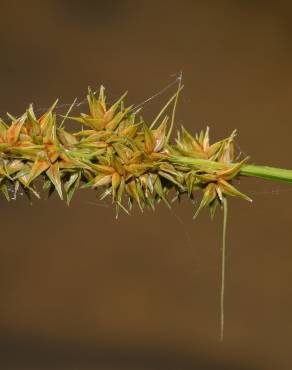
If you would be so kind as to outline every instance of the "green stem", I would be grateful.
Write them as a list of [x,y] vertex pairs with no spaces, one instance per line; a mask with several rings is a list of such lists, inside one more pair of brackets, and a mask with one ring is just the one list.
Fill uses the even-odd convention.
[[240,171],[240,175],[245,176],[249,176],[278,181],[287,182],[292,183],[292,170],[277,168],[265,166],[253,165],[244,165]]
[[227,220],[228,211],[227,204],[227,200],[224,196],[223,201],[223,226],[222,245],[221,266],[221,284],[220,305],[220,320],[221,324],[220,331],[220,339],[221,343],[223,341],[224,333],[224,304],[225,282],[225,270],[226,248],[226,242]]
[[[241,176],[257,177],[259,178],[292,183],[292,170],[258,165],[243,164],[239,174]],[[179,156],[175,156],[170,159],[173,162],[178,164],[191,166],[195,169],[200,170],[211,170],[218,171],[226,169],[232,167],[237,163],[232,163],[230,164],[208,160],[209,159],[200,159],[188,157]]]

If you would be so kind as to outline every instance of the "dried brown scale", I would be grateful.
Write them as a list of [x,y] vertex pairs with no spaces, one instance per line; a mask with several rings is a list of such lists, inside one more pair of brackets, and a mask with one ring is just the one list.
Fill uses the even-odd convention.
[[[141,117],[137,121],[137,112],[132,107],[124,108],[124,95],[108,109],[103,87],[101,86],[98,99],[89,88],[88,93],[89,114],[82,113],[77,117],[64,117],[82,124],[80,132],[70,133],[57,122],[58,118],[54,112],[55,104],[39,118],[35,116],[32,105],[20,118],[13,118],[9,126],[4,121],[0,120],[0,189],[9,201],[8,186],[12,184],[16,187],[22,186],[28,193],[32,192],[37,196],[36,179],[42,177],[44,190],[51,192],[56,190],[62,199],[65,190],[68,205],[77,187],[103,188],[102,197],[110,195],[119,208],[126,210],[131,208],[133,201],[137,202],[142,211],[145,206],[155,207],[155,203],[162,200],[168,205],[167,195],[173,188],[178,195],[185,194],[192,199],[195,190],[203,190],[202,201],[196,213],[208,205],[212,216],[225,195],[237,196],[249,199],[233,187],[231,182],[239,173],[244,161],[230,166],[234,161],[234,132],[227,138],[213,144],[209,143],[209,128],[193,136],[184,128],[178,131],[175,143],[170,143],[168,139],[169,134],[167,125],[168,117],[159,113],[160,124],[155,121],[155,127],[146,124]],[[219,170],[205,164],[193,166],[186,163],[177,163],[174,159],[178,157],[204,159],[223,164]]]

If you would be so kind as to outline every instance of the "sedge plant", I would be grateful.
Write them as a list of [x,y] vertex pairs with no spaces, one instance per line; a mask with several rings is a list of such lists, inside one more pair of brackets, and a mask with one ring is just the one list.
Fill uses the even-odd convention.
[[[28,197],[32,195],[40,198],[39,187],[40,182],[44,191],[50,194],[56,191],[61,199],[65,199],[69,205],[77,188],[88,188],[101,190],[101,198],[110,197],[116,209],[116,215],[122,210],[127,213],[131,210],[133,203],[137,203],[141,211],[146,207],[155,208],[156,203],[162,201],[170,208],[169,195],[172,191],[178,198],[184,195],[192,200],[201,194],[201,201],[194,214],[194,219],[203,208],[209,208],[212,219],[217,209],[222,208],[224,212],[222,254],[221,287],[221,339],[223,339],[224,319],[225,254],[227,211],[227,198],[236,197],[251,201],[249,197],[238,190],[233,182],[240,177],[249,176],[280,181],[292,182],[292,170],[288,170],[250,164],[247,157],[238,161],[234,148],[235,131],[228,137],[214,143],[209,141],[209,127],[195,134],[182,127],[173,135],[176,105],[182,85],[166,104],[152,122],[148,123],[140,116],[140,108],[125,105],[125,94],[112,105],[107,104],[104,86],[100,87],[98,97],[89,87],[87,98],[89,111],[70,117],[74,102],[64,117],[55,113],[56,102],[43,114],[37,118],[32,105],[19,118],[9,114],[10,124],[0,118],[0,189],[8,201],[10,200],[9,189],[13,187],[15,193],[21,188]],[[75,132],[65,128],[65,120],[77,121],[80,126]],[[173,108],[169,118],[165,113],[171,104]]]

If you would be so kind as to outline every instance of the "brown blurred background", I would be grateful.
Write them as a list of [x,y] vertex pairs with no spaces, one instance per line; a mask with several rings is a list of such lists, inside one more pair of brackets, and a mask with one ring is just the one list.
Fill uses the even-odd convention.
[[[240,187],[254,199],[253,205],[236,199],[230,202],[228,237],[225,340],[219,344],[219,313],[221,212],[212,223],[206,211],[193,221],[194,206],[186,200],[169,211],[161,204],[155,213],[147,210],[143,215],[135,208],[131,216],[122,215],[117,221],[110,202],[97,202],[94,192],[80,190],[69,208],[54,196],[51,200],[34,201],[32,207],[24,197],[8,204],[1,196],[0,294],[0,369],[171,369],[175,370],[206,369],[279,370],[292,368],[291,342],[292,338],[292,247],[291,243],[292,187],[244,178]],[[8,111],[17,116],[33,101],[36,108],[46,108],[58,97],[65,103],[71,103],[75,97],[84,98],[88,84],[95,88],[104,83],[111,101],[128,89],[128,103],[139,103],[165,87],[182,71],[185,86],[179,105],[177,119],[193,132],[210,125],[213,139],[225,137],[235,128],[239,130],[238,145],[257,163],[292,168],[291,127],[292,66],[292,8],[289,1],[74,1],[43,1],[1,1],[0,44],[1,117]],[[149,120],[175,91],[175,86],[144,106],[144,116]]]

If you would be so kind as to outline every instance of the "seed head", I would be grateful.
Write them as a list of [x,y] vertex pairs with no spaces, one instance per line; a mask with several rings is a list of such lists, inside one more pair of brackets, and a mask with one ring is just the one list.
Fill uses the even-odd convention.
[[[168,103],[150,126],[141,118],[137,119],[138,110],[131,107],[125,107],[125,94],[112,105],[107,105],[104,86],[100,86],[98,98],[89,87],[87,98],[89,111],[75,116],[57,116],[54,112],[57,100],[45,114],[37,118],[31,105],[18,119],[11,116],[11,123],[7,124],[0,119],[0,191],[9,199],[8,185],[22,186],[26,193],[39,196],[36,185],[36,180],[42,177],[44,190],[50,193],[55,189],[62,200],[64,191],[68,205],[79,186],[102,190],[101,197],[111,196],[112,200],[116,205],[117,212],[120,207],[127,212],[135,201],[141,210],[148,206],[154,209],[157,202],[162,201],[169,207],[168,195],[172,190],[179,196],[184,194],[190,198],[194,197],[197,190],[201,190],[203,194],[200,205],[194,216],[203,208],[209,206],[212,218],[226,195],[249,198],[237,190],[232,183],[239,174],[246,159],[235,164],[234,143],[235,131],[226,139],[210,144],[208,127],[197,134],[191,134],[183,126],[177,133],[177,137],[172,144],[170,138],[167,124],[168,118],[164,113]],[[65,120],[77,121],[82,128],[76,132],[66,130],[63,126]],[[171,121],[173,126],[174,116]]]

